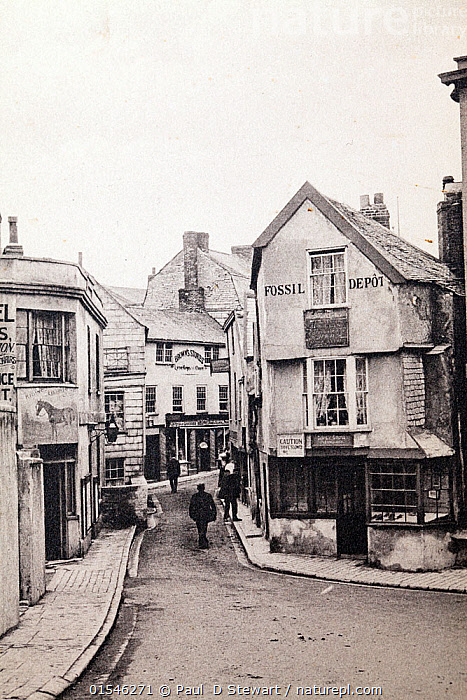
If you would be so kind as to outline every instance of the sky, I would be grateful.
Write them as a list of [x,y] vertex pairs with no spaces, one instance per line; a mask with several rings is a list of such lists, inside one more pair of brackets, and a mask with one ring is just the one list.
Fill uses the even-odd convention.
[[436,75],[457,68],[452,58],[467,54],[467,1],[449,0],[436,4],[429,0],[365,1],[281,0],[0,0],[2,63],[0,74],[0,200],[2,248],[8,241],[8,216],[18,216],[18,235],[26,255],[74,261],[82,251],[84,267],[104,284],[144,288],[152,268],[159,269],[181,248],[185,229],[209,232],[211,249],[228,251],[232,245],[251,244],[306,180],[326,195],[359,209],[359,195],[383,192],[391,214],[391,225],[413,243],[437,255],[436,205],[442,198],[442,177],[449,174],[461,180],[459,109]]

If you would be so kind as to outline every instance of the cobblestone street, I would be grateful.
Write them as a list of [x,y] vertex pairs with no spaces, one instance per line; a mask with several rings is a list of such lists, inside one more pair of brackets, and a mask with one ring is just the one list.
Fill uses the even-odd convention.
[[[290,683],[289,697],[297,697],[297,687],[327,686],[382,687],[384,697],[400,700],[409,698],[466,697],[467,670],[460,653],[465,641],[466,597],[459,595],[417,591],[382,589],[295,578],[252,569],[220,517],[207,534],[212,545],[208,551],[198,551],[196,528],[187,515],[189,497],[196,487],[191,483],[183,486],[175,496],[161,490],[158,496],[164,511],[159,525],[146,533],[142,546],[138,578],[126,580],[125,600],[138,608],[138,619],[133,637],[116,671],[107,682],[115,685],[146,684],[158,696],[161,685],[167,685],[174,697],[179,685],[179,695],[192,694],[201,687],[205,697],[213,697],[214,683],[223,688],[222,698],[228,695],[227,685],[249,687],[279,687],[282,696]],[[70,695],[85,697],[93,680],[88,672],[81,686],[74,689]],[[214,475],[205,479],[209,490],[215,489]]]

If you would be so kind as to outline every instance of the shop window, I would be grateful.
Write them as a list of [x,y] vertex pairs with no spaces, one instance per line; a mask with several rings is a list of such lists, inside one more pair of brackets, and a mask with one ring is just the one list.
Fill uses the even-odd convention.
[[219,413],[228,413],[228,386],[224,385],[218,386],[219,396]]
[[111,373],[128,372],[129,368],[129,356],[128,347],[119,347],[115,348],[104,348],[104,368],[106,373]]
[[156,342],[156,363],[162,363],[171,364],[173,360],[173,347],[172,343],[160,342]]
[[280,462],[271,465],[270,473],[271,487],[271,503],[273,517],[284,515],[300,515],[310,517],[335,517],[337,510],[337,485],[334,465],[330,464],[325,465],[305,463],[298,460],[280,460]]
[[146,414],[157,414],[157,406],[156,402],[157,396],[157,386],[147,386],[146,391],[145,408]]
[[371,462],[368,471],[370,494],[371,522],[422,524],[449,518],[451,514],[451,496],[449,464],[447,460],[429,460],[422,462],[388,461]]
[[87,326],[87,386],[89,395],[92,391],[92,363],[91,342],[91,331],[89,326]]
[[124,458],[107,458],[105,461],[105,476],[106,482],[111,482],[115,485],[123,485],[125,480],[124,465]]
[[[347,427],[357,429],[358,426],[368,426],[368,387],[366,358],[350,358],[312,360],[313,372],[313,428],[320,429]],[[307,362],[304,363],[302,381],[304,422],[306,427],[310,418],[308,414],[308,394],[309,386],[307,370]]]
[[333,359],[329,360],[318,360],[314,362],[314,402],[316,427],[341,426],[347,426],[349,422],[346,365],[346,359]]
[[363,358],[355,358],[356,382],[356,389],[355,393],[356,403],[356,419],[357,425],[367,425],[368,421],[367,416],[367,379],[366,360]]
[[207,408],[207,391],[206,386],[196,386],[197,398],[197,412],[206,412]]
[[105,392],[105,405],[106,421],[109,421],[113,415],[120,431],[124,431],[125,427],[124,400],[124,392]]
[[304,427],[307,427],[309,424],[309,412],[308,389],[308,376],[307,363],[305,360],[302,365],[302,399],[303,417]]
[[309,253],[310,267],[310,303],[312,308],[342,305],[346,303],[346,289],[345,250],[336,250],[336,251]]
[[205,364],[209,364],[211,360],[218,360],[219,358],[219,348],[218,346],[214,346],[206,345],[208,346],[204,346]]
[[172,386],[173,403],[172,410],[174,413],[178,412],[183,413],[183,386]]
[[97,333],[95,336],[95,359],[96,363],[95,368],[95,389],[98,394],[101,390],[101,363],[100,338]]
[[17,378],[33,382],[44,382],[51,381],[72,382],[71,351],[72,320],[75,316],[59,312],[18,310],[17,317]]

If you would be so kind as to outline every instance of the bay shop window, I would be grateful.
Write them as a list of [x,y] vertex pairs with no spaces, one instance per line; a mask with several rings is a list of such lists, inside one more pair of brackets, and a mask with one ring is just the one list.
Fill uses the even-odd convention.
[[383,460],[368,461],[368,478],[370,501],[370,521],[374,523],[401,524],[427,524],[447,520],[452,516],[450,459],[430,459],[419,461]]
[[302,367],[303,420],[305,428],[320,430],[345,428],[354,429],[367,427],[369,422],[368,409],[368,392],[367,363],[365,358],[359,357],[349,357],[345,358],[313,359],[304,361]]
[[72,349],[75,345],[75,318],[73,314],[51,311],[23,310],[18,308],[17,317],[17,378],[32,382],[73,382],[74,364],[72,353]]

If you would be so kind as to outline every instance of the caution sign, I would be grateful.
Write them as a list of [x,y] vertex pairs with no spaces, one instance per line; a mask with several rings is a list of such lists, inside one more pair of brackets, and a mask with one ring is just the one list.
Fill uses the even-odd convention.
[[305,457],[305,451],[304,434],[282,434],[277,436],[277,457]]

